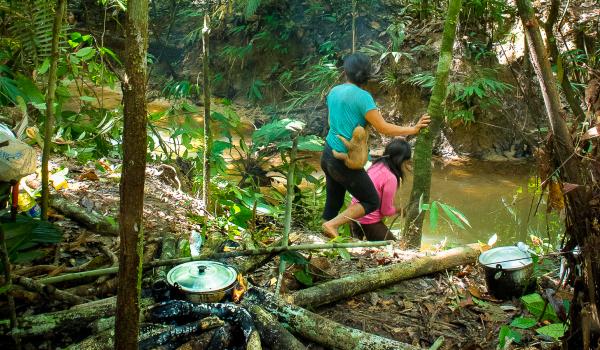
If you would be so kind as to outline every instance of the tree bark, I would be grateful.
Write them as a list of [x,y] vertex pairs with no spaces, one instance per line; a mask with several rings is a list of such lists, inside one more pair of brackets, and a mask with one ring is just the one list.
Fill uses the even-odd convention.
[[210,213],[209,205],[210,199],[210,187],[211,167],[210,163],[212,144],[212,137],[210,125],[211,119],[211,103],[210,98],[211,94],[210,79],[209,56],[209,45],[210,23],[210,19],[208,15],[205,15],[202,33],[203,61],[204,110],[204,141],[203,164],[203,192],[202,197],[205,208]]
[[258,288],[254,287],[248,291],[241,304],[248,306],[255,305],[259,305],[269,312],[276,316],[282,322],[289,326],[294,333],[298,334],[304,338],[325,346],[324,347],[345,350],[414,350],[419,349],[414,346],[344,326],[319,315],[294,305],[289,304],[278,298],[273,294]]
[[[560,99],[546,50],[543,43],[538,22],[535,16],[530,0],[516,0],[517,6],[525,31],[530,53],[530,59],[539,81],[552,134],[553,157],[557,166],[556,171],[563,182],[579,185],[577,188],[567,193],[567,209],[566,232],[567,241],[565,249],[570,250],[579,245],[581,249],[583,258],[581,264],[582,268],[583,280],[576,279],[574,298],[570,310],[570,336],[566,336],[563,344],[566,348],[580,349],[583,344],[581,333],[582,323],[579,312],[587,306],[590,311],[590,316],[596,325],[600,323],[600,318],[598,311],[600,296],[597,284],[600,277],[600,253],[597,248],[600,243],[600,234],[597,227],[592,224],[594,213],[590,206],[590,197],[588,171],[582,171],[582,165],[578,155],[575,150],[566,122],[560,115],[561,107]],[[594,334],[594,338],[598,339],[598,334]]]
[[103,216],[86,210],[69,199],[63,197],[59,195],[55,195],[50,197],[50,205],[61,213],[85,227],[103,236],[119,236],[119,230],[118,225],[108,220]]
[[[0,223],[0,260],[4,267],[4,275],[5,285],[1,286],[6,289],[7,299],[9,310],[9,315],[10,319],[9,323],[11,331],[18,327],[18,323],[14,298],[11,292],[14,287],[12,284],[11,265],[7,248],[6,246],[5,233],[3,228]],[[17,349],[21,349],[20,337],[13,334],[13,338],[15,345]]]
[[578,123],[585,120],[585,113],[581,107],[580,102],[576,97],[576,93],[572,86],[568,73],[568,68],[564,63],[560,54],[554,33],[554,26],[558,17],[560,6],[560,0],[552,0],[551,7],[549,11],[548,17],[543,27],[546,37],[546,45],[552,59],[552,61],[560,68],[556,70],[562,71],[559,78],[560,85],[571,110],[575,117],[575,122]]
[[120,246],[119,263],[121,267],[118,278],[117,312],[115,326],[115,349],[138,349],[139,303],[141,287],[143,252],[143,225],[142,221],[147,143],[147,106],[146,99],[148,31],[148,0],[129,0],[127,4],[125,34],[127,45],[125,51],[125,63],[126,77],[122,83],[124,107],[123,166],[120,188]]
[[[51,335],[60,332],[75,332],[89,327],[91,322],[101,318],[109,317],[115,314],[116,308],[116,297],[106,299],[78,305],[67,310],[35,315],[21,317],[19,327],[14,333],[22,337],[31,337]],[[9,320],[0,320],[0,333],[4,334],[9,331]],[[153,304],[153,299],[141,299],[140,304],[141,308],[146,308]]]
[[478,243],[467,246],[456,248],[441,252],[436,255],[422,257],[407,261],[372,269],[359,273],[350,275],[301,290],[285,298],[289,302],[302,307],[315,307],[327,304],[390,285],[405,280],[441,271],[462,265],[475,263],[480,251]]
[[287,330],[280,324],[274,316],[267,312],[261,307],[257,305],[252,305],[247,308],[253,317],[255,325],[260,334],[261,342],[273,349],[304,350],[307,348],[299,341]]
[[[289,167],[286,180],[286,205],[284,219],[284,224],[282,242],[282,247],[288,247],[289,235],[291,228],[293,203],[295,195],[294,191],[295,181],[295,171],[297,154],[298,140],[298,136],[294,132],[292,146],[290,153]],[[281,289],[283,276],[286,266],[286,260],[280,258],[279,271],[275,290],[277,295],[279,295]]]
[[46,97],[46,116],[44,132],[44,142],[42,156],[42,198],[41,215],[43,220],[48,220],[49,189],[49,171],[48,166],[51,148],[52,148],[52,138],[54,131],[54,106],[55,94],[57,86],[57,67],[59,56],[58,46],[60,33],[65,10],[66,10],[66,0],[58,0],[53,26],[52,35],[52,45],[50,63],[50,67],[48,73],[48,83]]
[[431,165],[433,142],[435,138],[439,133],[444,117],[443,103],[446,97],[449,72],[452,65],[452,55],[458,18],[461,7],[461,0],[450,0],[448,7],[448,12],[445,23],[435,83],[427,111],[432,120],[428,128],[422,129],[415,145],[414,180],[409,202],[406,221],[402,241],[409,247],[421,247],[422,228],[424,217],[424,212],[419,213],[419,205],[421,201],[425,203],[429,202],[432,170]]

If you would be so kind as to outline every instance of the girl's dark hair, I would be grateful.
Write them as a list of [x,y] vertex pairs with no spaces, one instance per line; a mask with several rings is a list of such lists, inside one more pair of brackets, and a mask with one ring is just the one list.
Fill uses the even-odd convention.
[[382,156],[374,161],[373,164],[381,162],[387,166],[390,170],[396,177],[400,184],[400,179],[404,180],[404,175],[402,166],[404,162],[411,159],[411,148],[409,143],[402,139],[394,139],[387,145]]
[[366,54],[360,53],[354,53],[344,59],[344,65],[343,65],[346,76],[350,82],[359,85],[366,83],[369,79],[371,75],[371,62],[370,58]]

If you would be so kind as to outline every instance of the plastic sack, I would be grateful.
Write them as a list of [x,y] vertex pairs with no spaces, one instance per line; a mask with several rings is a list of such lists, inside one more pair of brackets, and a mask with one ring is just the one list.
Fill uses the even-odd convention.
[[0,181],[8,181],[17,180],[36,171],[37,163],[37,155],[34,149],[27,144],[15,138],[9,127],[0,123],[0,145],[8,140],[8,145],[0,147]]

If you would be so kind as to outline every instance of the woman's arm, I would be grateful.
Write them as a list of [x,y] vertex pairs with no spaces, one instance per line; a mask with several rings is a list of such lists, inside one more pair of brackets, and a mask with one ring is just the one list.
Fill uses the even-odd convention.
[[404,127],[389,123],[384,120],[381,114],[378,109],[374,109],[366,112],[365,118],[369,124],[370,124],[379,132],[385,135],[390,136],[404,136],[417,134],[421,128],[427,127],[430,122],[430,117],[427,115],[423,115],[415,126],[411,127]]

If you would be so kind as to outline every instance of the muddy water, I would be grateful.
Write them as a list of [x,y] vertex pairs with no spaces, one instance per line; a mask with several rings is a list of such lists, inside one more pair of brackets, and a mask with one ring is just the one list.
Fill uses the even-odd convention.
[[[438,243],[446,238],[451,243],[471,243],[479,241],[486,242],[495,233],[498,237],[498,244],[509,245],[521,241],[526,241],[530,234],[542,237],[547,237],[546,223],[551,224],[550,235],[555,237],[559,221],[554,215],[546,215],[543,201],[536,212],[539,199],[528,187],[529,183],[534,184],[534,164],[525,163],[471,161],[467,163],[443,166],[439,164],[435,165],[432,178],[431,199],[453,206],[465,215],[471,225],[464,230],[448,223],[440,209],[438,228],[432,229],[427,217],[424,226],[423,245],[430,245]],[[412,185],[411,181],[407,181],[398,194],[402,201],[406,203]],[[394,228],[403,228],[400,223]]]

